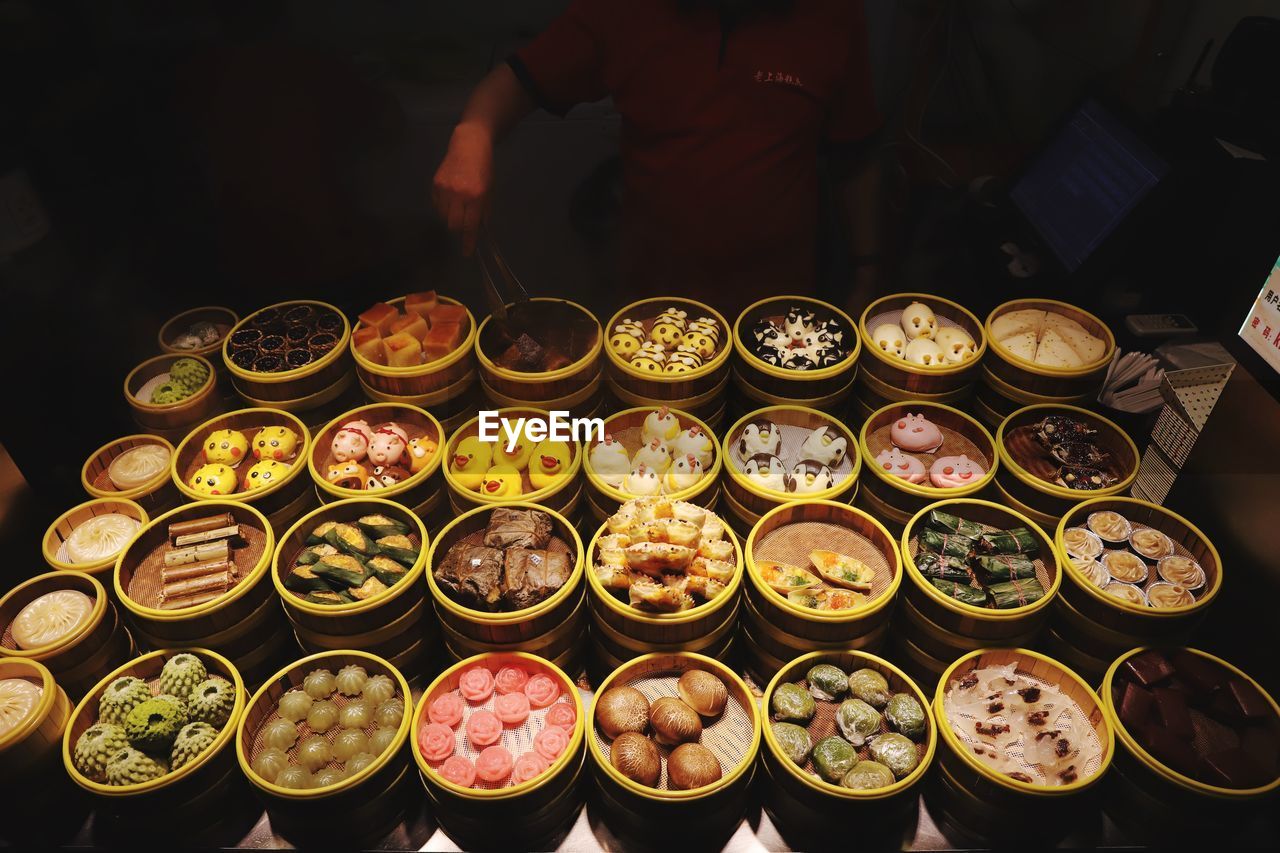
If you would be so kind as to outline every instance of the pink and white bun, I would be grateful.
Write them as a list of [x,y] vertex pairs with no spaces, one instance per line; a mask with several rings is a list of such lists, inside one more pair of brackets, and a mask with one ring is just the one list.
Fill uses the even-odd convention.
[[938,427],[921,414],[907,414],[894,421],[891,430],[891,439],[894,445],[909,452],[933,452],[940,448],[943,442],[943,437]]
[[876,458],[876,464],[889,473],[912,484],[922,484],[927,478],[927,474],[924,464],[917,458],[903,452],[896,447],[892,447],[881,451]]
[[931,483],[938,488],[954,488],[970,485],[979,481],[987,471],[982,465],[962,454],[958,456],[946,456],[937,458],[930,467],[929,476]]
[[389,466],[397,463],[407,448],[408,437],[404,429],[395,424],[389,424],[378,429],[374,434],[368,445],[368,458],[377,465]]

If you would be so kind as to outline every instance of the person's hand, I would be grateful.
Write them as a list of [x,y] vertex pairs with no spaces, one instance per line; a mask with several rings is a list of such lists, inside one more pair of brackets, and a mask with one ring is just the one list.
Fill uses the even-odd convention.
[[449,230],[461,238],[463,254],[469,256],[473,253],[480,224],[487,212],[492,183],[493,143],[491,134],[480,126],[463,123],[454,128],[446,154],[433,179],[433,201],[442,218],[446,221]]

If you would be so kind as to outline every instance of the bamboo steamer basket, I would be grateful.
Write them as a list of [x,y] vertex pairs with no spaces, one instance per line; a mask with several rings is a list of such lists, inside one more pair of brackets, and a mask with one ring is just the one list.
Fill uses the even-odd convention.
[[[876,411],[864,423],[860,431],[858,443],[864,467],[872,476],[865,478],[865,493],[873,494],[878,501],[896,511],[891,517],[896,521],[904,514],[914,515],[936,501],[976,495],[995,478],[1000,463],[994,439],[978,421],[954,408],[945,405],[910,402],[890,404]],[[906,451],[924,463],[927,470],[934,459],[959,453],[983,464],[986,472],[966,485],[947,488],[933,486],[930,482],[913,484],[886,471],[877,461],[878,452],[894,447],[889,433],[894,422],[908,414],[922,414],[939,428],[943,437],[943,445],[933,453]]]
[[[442,829],[464,849],[500,847],[538,850],[540,843],[567,830],[582,807],[582,789],[577,785],[585,756],[586,713],[580,693],[571,678],[547,659],[526,653],[479,654],[450,666],[426,688],[414,711],[414,732],[427,725],[429,704],[442,695],[456,690],[462,673],[478,666],[495,674],[506,665],[520,667],[530,674],[543,674],[552,678],[577,714],[568,745],[544,773],[524,783],[488,787],[462,787],[443,778],[414,741],[411,747],[420,777]],[[527,751],[536,733],[530,720],[517,727],[505,727],[500,743],[516,757]],[[478,752],[460,736],[454,752],[474,760]],[[490,700],[478,704],[468,703],[470,707],[492,709]]]
[[[865,382],[873,379],[913,400],[920,394],[938,395],[953,392],[967,397],[987,348],[987,336],[978,318],[964,307],[950,300],[932,294],[916,293],[899,293],[883,297],[869,304],[860,317],[858,329],[866,355],[861,361],[861,372]],[[970,335],[976,346],[975,357],[961,364],[938,367],[924,367],[885,352],[874,342],[873,330],[882,323],[900,324],[902,311],[912,302],[922,302],[933,310],[938,321],[938,328],[958,327]]]
[[[1187,837],[1187,833],[1209,835],[1222,839],[1223,833],[1238,829],[1273,800],[1273,794],[1280,786],[1280,774],[1262,786],[1245,789],[1233,789],[1211,784],[1178,772],[1149,753],[1119,717],[1114,695],[1118,689],[1117,674],[1126,661],[1149,648],[1133,649],[1117,658],[1106,671],[1100,693],[1119,745],[1116,757],[1117,784],[1113,787],[1120,795],[1106,800],[1105,809],[1119,823],[1138,824],[1165,842]],[[1228,676],[1246,681],[1265,697],[1272,716],[1260,724],[1271,729],[1274,735],[1280,733],[1280,708],[1272,696],[1254,679],[1228,662],[1201,650],[1186,647],[1186,653],[1217,665]]]
[[1093,395],[1087,394],[1062,397],[1053,397],[1028,393],[1012,387],[994,375],[984,365],[981,381],[977,384],[972,402],[974,413],[986,424],[996,429],[1004,419],[1014,412],[1028,405],[1044,404],[1049,405],[1077,405],[1088,406]]
[[891,648],[902,669],[918,682],[935,683],[956,658],[950,657],[944,660],[934,657],[919,647],[901,631],[896,631],[892,637]]
[[[798,499],[820,501],[848,501],[858,485],[862,463],[857,447],[857,436],[841,421],[821,411],[792,406],[775,406],[757,410],[746,415],[724,432],[720,452],[725,461],[723,483],[726,495],[747,512],[762,516],[779,506]],[[751,481],[741,470],[736,446],[745,427],[755,420],[768,420],[778,425],[783,436],[780,457],[799,462],[799,448],[807,433],[824,426],[834,428],[847,443],[843,461],[832,470],[834,477],[843,474],[843,478],[827,489],[803,495],[764,487]]]
[[[502,346],[500,325],[489,315],[481,322],[474,343],[476,361],[479,365],[482,387],[497,396],[489,398],[498,406],[532,406],[543,408],[568,408],[579,405],[599,387],[600,376],[599,361],[604,336],[599,322],[588,309],[572,301],[555,298],[535,297],[521,304],[520,312],[528,327],[560,327],[569,338],[568,328],[579,323],[592,339],[565,354],[573,360],[565,367],[549,371],[526,372],[503,367],[496,363]],[[506,310],[513,310],[516,303],[507,303]]]
[[[446,637],[443,645],[446,660],[451,664],[481,654],[504,654],[518,652],[535,655],[546,660],[564,672],[580,675],[585,671],[585,648],[587,641],[587,632],[585,623],[579,631],[571,636],[571,642],[565,643],[557,641],[556,646],[565,645],[565,650],[554,656],[526,651],[522,649],[493,651],[478,646],[472,642],[468,645],[454,648]],[[442,626],[443,631],[448,631]],[[547,651],[552,651],[548,646]]]
[[[446,356],[416,366],[393,367],[368,360],[356,350],[352,341],[350,348],[360,382],[369,394],[386,395],[395,399],[384,399],[383,402],[408,402],[415,405],[429,406],[436,401],[416,399],[397,399],[429,397],[450,389],[467,388],[473,383],[476,367],[474,353],[477,325],[469,309],[466,313],[467,327],[463,342]],[[461,301],[437,294],[437,302],[453,305],[462,305]],[[386,302],[401,311],[406,297],[399,297]],[[363,327],[358,320],[351,334]]]
[[[421,516],[430,515],[443,500],[441,465],[445,435],[439,421],[429,412],[414,406],[386,404],[369,404],[347,411],[332,420],[317,433],[307,457],[307,466],[322,503],[366,497],[393,500]],[[422,469],[400,482],[374,491],[345,488],[329,482],[324,475],[324,470],[332,457],[331,446],[336,435],[343,425],[354,420],[364,420],[371,426],[389,422],[398,423],[412,438],[425,438],[434,443],[435,449]]]
[[597,372],[595,378],[587,381],[581,389],[565,396],[551,399],[525,400],[503,394],[495,390],[482,377],[479,384],[483,398],[493,405],[499,407],[516,407],[531,405],[550,411],[555,410],[565,411],[580,417],[596,416],[603,407],[604,397],[604,385],[601,372]]
[[[904,596],[899,599],[894,625],[896,629],[905,635],[923,652],[937,661],[949,662],[979,648],[987,647],[992,641],[953,634],[921,613],[913,602]],[[1041,636],[1041,629],[1036,629],[998,641],[1007,647],[1024,647],[1033,644]]]
[[[559,511],[568,516],[575,511],[582,491],[578,476],[582,463],[583,450],[579,442],[568,442],[571,458],[566,472],[559,482],[537,489],[530,484],[527,471],[521,471],[523,493],[516,497],[522,502],[539,504],[543,508]],[[443,458],[444,477],[448,487],[450,504],[459,515],[477,507],[489,507],[510,501],[510,497],[491,497],[461,484],[453,470],[451,461],[461,440],[478,435],[480,418],[476,416],[468,420],[449,437]],[[525,408],[497,409],[497,416],[504,419],[533,417],[548,419],[549,413],[544,410]],[[499,437],[494,447],[500,447],[505,434],[500,425],[498,432]]]
[[[737,358],[734,366],[735,380],[747,398],[755,398],[755,394],[763,395],[763,399],[782,398],[776,402],[811,406],[809,401],[824,399],[833,405],[847,398],[857,368],[862,342],[857,333],[854,321],[843,311],[824,301],[802,296],[775,296],[758,301],[743,309],[733,324],[733,345]],[[835,320],[843,325],[844,345],[848,346],[848,354],[838,363],[829,367],[805,371],[790,370],[770,365],[755,356],[746,340],[756,323],[767,319],[777,321],[785,317],[791,306],[801,306],[814,313],[816,320]]]
[[151,480],[135,488],[124,490],[116,489],[109,476],[109,467],[112,461],[124,453],[136,447],[151,444],[160,445],[173,454],[175,449],[170,442],[159,436],[147,434],[133,434],[110,442],[100,447],[89,456],[81,470],[81,483],[86,492],[93,498],[132,500],[150,513],[162,512],[178,504],[181,497],[167,469],[160,472]]
[[[246,701],[245,685],[237,668],[223,656],[205,648],[175,648],[144,654],[116,668],[98,682],[77,705],[65,730],[61,745],[62,759],[67,773],[77,786],[89,794],[96,807],[132,820],[158,820],[165,823],[209,822],[224,805],[226,787],[234,782],[238,774],[231,744]],[[233,685],[236,695],[231,715],[207,749],[182,767],[146,782],[117,786],[101,783],[82,774],[75,766],[73,758],[76,741],[83,732],[98,722],[99,702],[107,687],[118,678],[130,676],[144,680],[158,693],[157,683],[164,664],[179,653],[193,654],[200,658],[210,674],[222,677]]]
[[[252,505],[263,513],[272,525],[282,529],[293,522],[312,501],[313,493],[302,463],[309,455],[312,443],[310,431],[299,418],[287,412],[266,408],[244,409],[218,416],[194,428],[179,445],[171,460],[170,473],[174,484],[188,501],[202,501],[208,498],[188,485],[189,479],[204,462],[203,441],[214,431],[232,428],[243,433],[250,442],[251,453],[253,435],[263,427],[282,426],[294,431],[300,440],[286,475],[272,485],[252,491],[237,491],[218,499]],[[242,470],[246,473],[255,461],[248,454],[237,468],[238,479],[242,478]]]
[[339,403],[354,385],[354,373],[348,370],[335,380],[333,384],[314,392],[300,397],[277,400],[257,395],[232,379],[232,384],[237,396],[250,407],[275,409],[295,413],[307,419],[308,426],[324,423],[335,405]]
[[[173,439],[179,438],[193,425],[208,419],[220,410],[221,400],[217,390],[217,376],[213,364],[201,355],[180,355],[164,354],[144,361],[127,374],[123,383],[123,393],[134,421],[141,429]],[[189,358],[204,365],[209,374],[203,385],[188,397],[176,403],[156,404],[137,396],[138,392],[155,377],[167,373],[172,364],[181,358]]]
[[[747,382],[735,364],[731,369],[730,377],[733,391],[734,411],[745,413],[764,406],[783,405],[797,405],[802,407],[839,413],[853,394],[856,382],[852,379],[844,386],[826,396],[810,398],[787,397],[763,392]],[[802,377],[805,372],[791,371]]]
[[[161,326],[157,334],[157,343],[161,352],[176,355],[195,355],[207,357],[219,351],[225,338],[239,322],[239,316],[232,309],[220,306],[204,306],[186,310],[172,317]],[[173,346],[173,341],[179,336],[185,333],[190,326],[198,322],[210,322],[222,333],[219,339],[212,343],[189,350],[180,349]]]
[[[56,571],[37,576],[21,583],[0,597],[0,654],[13,658],[39,661],[48,669],[71,699],[77,700],[97,682],[102,671],[112,669],[127,660],[131,651],[131,642],[120,620],[116,609],[99,580],[87,574],[69,571]],[[55,642],[28,649],[19,648],[11,635],[12,622],[24,607],[43,595],[58,590],[70,590],[83,593],[92,600],[92,608],[86,621],[72,632]]]
[[1059,631],[1063,626],[1055,619],[1044,631],[1036,648],[1068,666],[1091,685],[1100,685],[1107,669],[1111,662],[1111,658],[1100,658],[1081,648],[1077,639],[1067,640]]
[[[748,509],[737,502],[727,490],[723,489],[720,494],[723,499],[723,512],[722,517],[739,536],[744,540],[762,516]],[[859,483],[856,481],[845,502],[855,506],[860,490]]]
[[860,489],[856,494],[852,503],[855,507],[866,512],[882,522],[888,530],[896,536],[900,536],[913,514],[887,504],[882,500],[870,489]]
[[[672,500],[683,500],[706,507],[712,507],[718,495],[718,481],[723,463],[723,457],[720,444],[711,428],[703,421],[683,411],[671,410],[671,414],[678,420],[682,430],[696,427],[710,439],[714,458],[710,466],[704,469],[704,476],[692,486],[665,494]],[[645,418],[655,409],[642,407],[623,410],[608,416],[604,421],[604,432],[622,443],[630,457],[641,447],[641,432]],[[594,514],[605,511],[607,516],[613,512],[608,507],[615,507],[634,496],[619,487],[608,485],[594,469],[588,452],[584,457],[582,466],[585,476],[587,498]]]
[[[265,402],[278,408],[283,401],[310,401],[306,408],[314,408],[329,400],[317,399],[323,392],[349,380],[351,360],[348,352],[351,328],[345,316],[335,306],[315,300],[292,300],[274,304],[254,312],[239,322],[222,341],[222,357],[227,369],[231,373],[237,392],[248,399]],[[335,345],[318,359],[302,367],[270,373],[247,370],[234,363],[231,357],[231,338],[240,330],[254,324],[266,312],[287,310],[299,306],[306,306],[335,313],[341,320],[341,325],[334,333],[338,339]]]
[[890,622],[886,621],[876,629],[853,640],[823,643],[796,636],[781,630],[761,615],[758,592],[749,588],[741,606],[740,631],[746,641],[746,667],[765,684],[788,662],[800,655],[813,651],[835,652],[846,651],[860,651],[879,653],[889,637]]
[[[998,504],[977,499],[952,499],[937,502],[919,511],[903,531],[901,547],[908,582],[903,598],[908,617],[920,616],[914,623],[909,617],[907,622],[942,645],[954,657],[985,645],[1030,645],[1047,622],[1062,582],[1062,562],[1049,536],[1031,520]],[[941,510],[995,529],[1008,529],[1021,526],[1029,530],[1037,541],[1036,577],[1046,594],[1040,599],[1024,606],[1000,610],[973,606],[956,600],[937,590],[921,572],[915,562],[917,534],[933,510]],[[920,633],[911,638],[923,648],[929,648]]]
[[76,527],[99,515],[118,513],[134,519],[144,526],[150,519],[145,509],[134,501],[97,498],[77,505],[58,516],[46,530],[42,542],[42,550],[45,561],[50,567],[63,571],[80,572],[95,576],[107,575],[113,568],[116,560],[114,556],[87,563],[73,563],[67,558],[64,543]]
[[620,398],[630,406],[650,406],[665,405],[702,416],[706,402],[703,398],[717,388],[722,389],[728,380],[730,354],[732,350],[732,327],[723,315],[703,303],[679,297],[657,297],[631,303],[613,315],[603,332],[606,339],[624,319],[633,319],[649,332],[658,313],[670,307],[687,312],[687,323],[708,316],[718,322],[721,333],[716,352],[699,367],[682,374],[653,374],[635,369],[605,342],[606,373]]
[[[1136,479],[1140,455],[1132,439],[1114,422],[1082,408],[1052,405],[1026,406],[1008,416],[997,430],[996,442],[1001,464],[995,480],[1002,491],[1014,501],[1039,513],[1038,524],[1047,517],[1053,523],[1081,502],[1093,498],[1117,495],[1127,490]],[[1098,431],[1092,441],[1110,454],[1109,470],[1117,481],[1106,488],[1093,490],[1071,490],[1047,480],[1058,467],[1058,463],[1036,443],[1028,428],[1046,415],[1066,415],[1089,424]]]
[[615,659],[622,661],[630,660],[642,654],[692,651],[715,657],[730,643],[737,625],[741,604],[735,601],[733,606],[720,617],[720,621],[707,634],[689,642],[677,643],[652,643],[631,637],[614,627],[608,620],[617,616],[604,615],[599,607],[590,605],[592,639]]
[[[1070,304],[1050,299],[1028,298],[1008,301],[996,307],[987,317],[984,329],[991,342],[991,357],[986,360],[985,365],[992,375],[1023,392],[1051,397],[1065,397],[1094,394],[1098,389],[1115,352],[1115,338],[1108,326],[1094,315]],[[993,322],[999,317],[1013,311],[1027,309],[1051,311],[1078,322],[1087,332],[1104,341],[1105,351],[1098,360],[1077,368],[1064,368],[1039,365],[1014,356],[1001,346],[992,333]]]
[[700,742],[717,756],[723,775],[716,783],[688,790],[668,790],[665,763],[657,788],[646,787],[622,775],[609,761],[609,743],[592,723],[586,735],[597,793],[606,825],[625,838],[670,842],[672,827],[680,827],[680,846],[695,845],[702,848],[721,844],[738,826],[748,804],[750,784],[761,739],[761,715],[754,697],[737,673],[721,662],[705,655],[686,653],[644,655],[620,666],[599,685],[598,696],[613,686],[632,686],[652,701],[663,696],[676,696],[676,681],[683,672],[693,669],[706,670],[724,682],[730,696],[724,712],[714,721],[704,720]]
[[0,679],[21,678],[42,687],[42,696],[32,714],[22,723],[0,736],[0,759],[5,771],[0,777],[0,793],[10,805],[18,806],[47,794],[57,779],[62,776],[58,760],[59,746],[71,714],[71,704],[63,688],[56,683],[52,674],[41,662],[29,659],[0,656]]
[[588,627],[588,607],[584,590],[575,595],[572,611],[561,623],[545,633],[527,640],[514,643],[491,643],[479,641],[458,630],[449,623],[441,620],[439,624],[443,641],[449,652],[459,660],[479,654],[496,654],[510,652],[518,652],[535,655],[551,661],[567,660],[576,661]]
[[[851,401],[851,411],[854,423],[861,423],[871,416],[876,410],[892,404],[911,401],[952,406],[970,406],[970,388],[964,388],[957,391],[938,394],[912,394],[889,386],[869,374],[860,372],[854,386]],[[998,420],[992,426],[998,426]]]
[[[950,779],[953,789],[967,795],[963,806],[948,811],[978,836],[1000,839],[1025,838],[1032,832],[1061,824],[1062,817],[1085,807],[1109,768],[1115,751],[1114,729],[1098,697],[1076,673],[1051,658],[1026,649],[979,649],[952,663],[939,680],[932,707],[941,733],[940,764]],[[1079,779],[1064,785],[1019,782],[987,766],[955,732],[944,711],[944,698],[952,684],[974,669],[1017,663],[1017,673],[1045,684],[1054,685],[1077,704],[1081,713],[1073,715],[1072,729],[1078,739],[1088,726],[1088,738],[1099,746],[1100,758],[1079,770]],[[984,806],[981,812],[970,807],[974,802]],[[1034,766],[1026,765],[1034,773]]]
[[[393,793],[408,772],[409,759],[406,741],[412,728],[411,689],[403,674],[385,659],[362,651],[347,650],[313,654],[296,661],[272,675],[250,698],[235,730],[235,754],[240,767],[254,787],[274,830],[292,840],[308,844],[322,843],[348,845],[380,837],[401,818],[405,803]],[[387,675],[395,685],[398,698],[404,702],[405,712],[392,744],[365,769],[325,788],[288,789],[267,781],[253,770],[252,762],[262,748],[256,740],[263,725],[275,718],[279,699],[292,688],[300,688],[307,673],[323,667],[335,672],[347,665],[361,665],[369,675]],[[348,700],[338,692],[330,698],[341,707]],[[303,721],[301,737],[312,732]]]
[[636,407],[653,408],[663,405],[685,412],[704,421],[712,429],[719,429],[727,408],[726,393],[730,378],[727,372],[721,380],[707,391],[688,397],[681,397],[666,399],[648,397],[630,390],[628,386],[617,380],[606,369],[606,387],[621,408],[632,408]]
[[[834,822],[865,821],[890,824],[882,828],[885,834],[901,838],[905,821],[917,806],[919,786],[930,768],[937,746],[938,732],[928,698],[904,672],[885,659],[857,650],[812,652],[791,660],[773,676],[764,692],[760,707],[768,709],[775,691],[783,684],[803,681],[808,670],[818,664],[831,664],[848,673],[867,667],[884,675],[894,693],[904,693],[915,699],[925,713],[927,733],[917,747],[919,763],[911,773],[886,788],[857,790],[826,782],[807,766],[801,767],[785,755],[771,725],[764,726],[760,760],[770,783],[761,788],[764,808],[782,831],[806,837],[808,848],[820,837],[830,837],[828,829]],[[819,710],[807,728],[814,743],[839,732],[834,717],[835,702],[818,702]],[[869,748],[859,748],[860,757],[869,758]],[[882,733],[892,730],[883,722]]]
[[[879,522],[860,510],[836,502],[806,500],[785,504],[764,515],[746,540],[746,563],[753,603],[762,619],[789,635],[814,643],[843,643],[845,647],[887,623],[893,610],[892,605],[902,578],[901,556],[895,540]],[[849,610],[823,611],[801,607],[767,585],[761,576],[759,563],[764,560],[779,560],[803,567],[808,565],[808,552],[817,544],[863,561],[875,571],[871,592],[866,601]]]
[[416,406],[429,409],[442,420],[466,409],[473,409],[477,406],[463,405],[478,401],[479,395],[475,390],[477,373],[475,369],[471,369],[456,381],[438,390],[422,394],[403,395],[386,393],[368,384],[358,375],[360,389],[366,399],[372,402],[393,403]]

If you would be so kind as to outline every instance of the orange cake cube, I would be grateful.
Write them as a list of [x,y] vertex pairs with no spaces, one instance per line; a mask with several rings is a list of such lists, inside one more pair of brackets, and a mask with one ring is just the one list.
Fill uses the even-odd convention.
[[405,297],[404,308],[406,313],[418,315],[429,322],[429,316],[438,306],[437,296],[434,290],[409,294]]
[[358,315],[358,320],[364,325],[376,328],[381,336],[391,335],[390,325],[400,315],[395,307],[383,302],[377,302],[364,312]]
[[406,332],[416,339],[421,340],[428,334],[430,326],[425,318],[415,313],[408,313],[393,320],[390,326],[391,335]]
[[386,355],[386,362],[389,366],[398,367],[416,366],[422,364],[422,348],[417,338],[404,332],[381,339]]
[[432,326],[430,331],[423,340],[423,349],[429,361],[444,357],[454,350],[462,343],[464,336],[462,325],[457,322],[450,322],[436,321]]
[[467,315],[465,306],[459,304],[443,303],[439,303],[432,312],[430,319],[433,326],[438,322],[455,322],[463,325],[467,319]]
[[379,364],[386,364],[386,357],[378,329],[372,326],[361,326],[352,332],[352,339],[354,350],[367,360]]

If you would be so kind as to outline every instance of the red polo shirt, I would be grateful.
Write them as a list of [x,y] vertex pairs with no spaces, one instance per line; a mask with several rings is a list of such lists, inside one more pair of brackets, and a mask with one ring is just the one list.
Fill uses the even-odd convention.
[[566,12],[509,62],[539,104],[560,114],[576,104],[611,96],[622,119],[621,148],[624,180],[622,284],[637,295],[697,294],[718,304],[741,308],[745,299],[813,290],[818,197],[817,154],[823,143],[850,143],[866,137],[881,124],[872,93],[862,3],[857,0],[796,0],[783,12],[761,12],[727,26],[713,3],[672,0],[574,0]]

